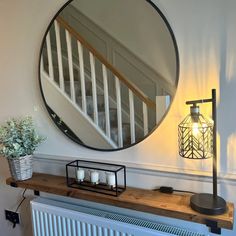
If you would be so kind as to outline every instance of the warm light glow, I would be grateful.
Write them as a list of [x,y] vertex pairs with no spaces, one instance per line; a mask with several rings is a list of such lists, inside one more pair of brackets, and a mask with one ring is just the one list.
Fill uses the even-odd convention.
[[192,125],[192,132],[193,136],[197,138],[199,135],[199,123],[198,122],[194,122]]
[[190,114],[179,124],[178,129],[179,151],[180,156],[187,158],[199,159],[208,158],[212,157],[212,152],[213,132],[213,122],[211,119],[203,117],[200,113],[198,116],[194,116],[194,114]]
[[208,127],[206,123],[200,124],[198,122],[194,122],[192,125],[192,132],[193,136],[197,138],[198,137],[200,133],[200,128],[202,132],[205,133],[207,128]]

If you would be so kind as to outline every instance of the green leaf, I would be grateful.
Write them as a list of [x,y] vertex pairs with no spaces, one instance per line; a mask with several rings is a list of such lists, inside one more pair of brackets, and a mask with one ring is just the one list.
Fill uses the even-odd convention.
[[41,142],[42,143],[45,139],[45,137],[43,137],[37,134],[36,130],[33,123],[32,117],[25,117],[23,118],[13,118],[9,120],[0,126],[0,154],[6,157],[18,157],[26,155],[32,155],[35,150]]

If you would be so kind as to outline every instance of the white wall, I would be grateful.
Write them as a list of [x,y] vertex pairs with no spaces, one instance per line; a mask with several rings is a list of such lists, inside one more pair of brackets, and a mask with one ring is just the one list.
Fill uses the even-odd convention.
[[[57,10],[65,2],[61,0],[48,1],[44,0],[31,1],[27,0],[0,1],[0,27],[1,31],[0,46],[0,92],[1,96],[0,103],[1,110],[0,115],[0,122],[12,116],[31,114],[34,118],[41,133],[47,136],[47,140],[38,151],[41,155],[37,163],[37,170],[53,173],[65,171],[62,163],[55,161],[56,165],[52,166],[52,160],[46,161],[47,155],[52,159],[62,159],[85,158],[121,162],[129,166],[128,179],[129,185],[151,188],[161,184],[170,185],[187,190],[198,191],[210,191],[210,179],[206,177],[211,169],[211,160],[194,162],[182,159],[178,156],[177,141],[177,125],[189,110],[184,104],[186,100],[211,96],[211,88],[216,87],[218,94],[218,148],[220,156],[220,194],[227,200],[236,202],[235,192],[236,168],[236,128],[235,121],[236,116],[234,91],[236,91],[236,35],[235,28],[236,16],[235,12],[236,6],[236,0],[207,0],[203,1],[187,0],[172,1],[168,0],[155,0],[170,22],[176,37],[180,54],[180,79],[177,93],[171,108],[164,121],[154,133],[138,145],[122,151],[105,153],[89,150],[73,143],[61,134],[49,118],[44,107],[39,90],[37,74],[37,67],[41,40],[48,23]],[[13,231],[4,219],[4,208],[15,208],[16,202],[20,200],[20,194],[21,190],[12,188],[4,185],[4,181],[8,174],[6,160],[0,158],[0,218],[1,230],[5,236],[16,235],[30,235],[28,226],[29,216],[22,219],[22,227],[18,227]],[[236,231],[224,231],[223,236],[235,235]],[[204,111],[210,114],[210,106],[204,105]]]
[[[37,68],[40,46],[42,38],[51,17],[56,13],[58,9],[65,1],[61,0],[50,1],[46,0],[24,0],[20,1],[14,0],[8,1],[0,1],[0,26],[1,30],[0,45],[0,92],[1,96],[0,103],[1,110],[0,115],[1,122],[13,116],[29,114],[35,116],[39,127],[45,126],[43,133],[46,134],[47,126],[49,130],[54,130],[44,108],[39,89],[37,77]],[[24,202],[21,209],[22,221],[21,227],[17,226],[14,230],[11,224],[5,220],[4,209],[15,210],[17,205],[21,199],[21,195],[22,189],[17,189],[11,188],[5,185],[5,180],[9,174],[7,163],[5,159],[0,158],[0,235],[9,236],[18,235],[27,236],[31,235],[29,203]],[[28,190],[26,195],[32,194]],[[40,112],[34,112],[37,108]]]

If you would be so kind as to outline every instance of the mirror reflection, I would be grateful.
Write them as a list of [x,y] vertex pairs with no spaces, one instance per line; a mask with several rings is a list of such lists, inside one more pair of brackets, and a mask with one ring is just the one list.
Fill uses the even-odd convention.
[[50,115],[57,126],[69,137],[76,142],[91,148],[102,150],[116,150],[128,147],[141,141],[158,126],[167,112],[176,90],[178,75],[178,54],[174,36],[170,27],[161,12],[150,1],[142,0],[74,0],[65,6],[54,19],[50,25],[43,41],[40,59],[40,85],[45,104]]

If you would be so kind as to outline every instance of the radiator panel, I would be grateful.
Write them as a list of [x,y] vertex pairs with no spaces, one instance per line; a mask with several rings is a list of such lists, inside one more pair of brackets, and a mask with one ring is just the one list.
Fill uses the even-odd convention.
[[165,236],[169,235],[186,236],[203,236],[203,234],[192,232],[188,230],[173,226],[158,223],[127,216],[105,211],[98,210],[90,208],[42,198],[39,198],[31,202],[32,216],[34,236],[145,236]]

